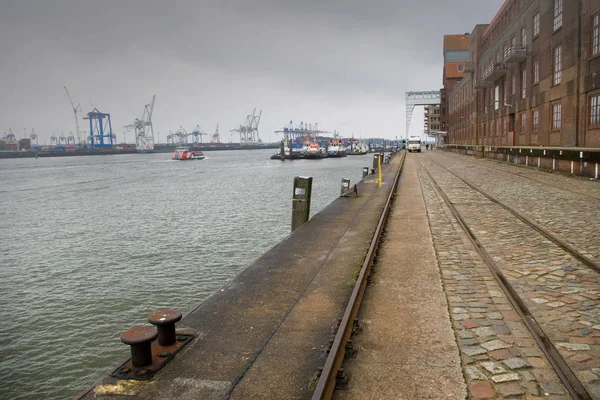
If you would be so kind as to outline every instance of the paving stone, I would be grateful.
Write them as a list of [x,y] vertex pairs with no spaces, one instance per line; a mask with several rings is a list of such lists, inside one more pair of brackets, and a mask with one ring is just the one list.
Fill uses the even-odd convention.
[[548,300],[541,298],[532,298],[531,300],[536,303],[539,304],[549,303],[548,302]]
[[497,388],[501,395],[504,397],[519,396],[525,394],[525,391],[523,387],[517,383],[508,383],[506,384],[501,384],[497,386]]
[[477,336],[482,337],[494,336],[496,335],[496,331],[493,329],[489,327],[482,327],[473,329],[472,330]]
[[[538,382],[529,381],[525,381],[527,382],[521,382],[520,384],[526,391],[529,395],[538,396],[540,393],[537,383]],[[533,398],[528,396],[527,399],[531,399]],[[536,398],[540,399],[537,397],[536,397]]]
[[489,319],[496,320],[502,320],[503,318],[502,314],[499,312],[491,312],[486,314]]
[[548,368],[548,364],[547,363],[543,358],[537,357],[530,357],[526,360],[535,368]]
[[563,348],[570,351],[585,351],[590,350],[590,346],[588,344],[568,343],[557,343],[557,347]]
[[481,344],[483,345],[480,346],[489,351],[493,351],[494,350],[510,348],[512,346],[500,340],[493,340],[488,342]]
[[476,366],[466,366],[465,371],[466,375],[469,381],[476,381],[478,380],[483,381],[487,381],[487,376]]
[[464,346],[461,348],[464,353],[469,356],[474,356],[482,354],[487,353],[486,349],[483,348],[479,346]]
[[506,359],[511,358],[511,354],[505,349],[501,349],[499,350],[495,350],[488,353],[490,357],[491,357],[497,360],[502,360]]
[[475,399],[490,399],[495,397],[496,393],[492,385],[488,382],[477,382],[469,385],[469,389],[471,396]]
[[481,365],[484,368],[488,371],[493,374],[498,374],[506,372],[506,370],[503,366],[498,363],[494,362],[482,362]]
[[463,339],[467,339],[475,337],[475,335],[469,330],[462,330],[458,332],[458,334],[459,338]]
[[471,346],[477,344],[479,344],[479,340],[475,338],[471,338],[473,339],[461,339],[459,340],[459,344],[462,346]]
[[527,361],[520,358],[512,358],[504,360],[503,359],[502,363],[512,370],[526,368],[531,366]]
[[593,357],[587,354],[576,354],[569,359],[578,362],[584,362],[589,360]]
[[560,301],[555,301],[557,302],[547,303],[547,306],[549,306],[553,308],[556,308],[561,307],[565,305],[566,304]]
[[520,378],[519,374],[515,373],[505,373],[507,374],[496,375],[491,378],[495,383],[500,383],[505,382],[516,381],[520,380]]
[[558,383],[554,382],[549,382],[543,381],[545,382],[540,382],[540,386],[542,390],[546,396],[554,394],[565,394],[565,390],[564,390],[562,385]]
[[458,307],[456,307],[452,309],[452,313],[455,314],[464,314],[468,312],[466,309]]
[[470,329],[478,327],[479,325],[478,323],[472,320],[466,320],[461,322],[464,327],[468,329]]
[[531,372],[530,372],[526,370],[522,370],[524,371],[520,371],[522,378],[526,381],[535,381],[536,379]]

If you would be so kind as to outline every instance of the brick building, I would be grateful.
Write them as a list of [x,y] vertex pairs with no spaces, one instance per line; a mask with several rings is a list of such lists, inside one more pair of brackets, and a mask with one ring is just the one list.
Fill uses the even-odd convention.
[[469,52],[470,46],[469,33],[462,34],[444,35],[443,46],[444,65],[443,72],[443,87],[440,92],[441,98],[440,116],[441,122],[441,130],[445,130],[448,122],[448,110],[447,93],[451,92],[464,76],[464,64],[470,60],[470,56]]
[[448,144],[508,145],[600,147],[600,0],[507,0],[489,25],[477,25],[470,36],[470,60],[464,64],[465,75],[460,82],[451,84],[451,89],[446,88],[448,115]]
[[430,105],[425,107],[424,117],[425,129],[425,133],[441,131],[440,113],[441,109],[440,105]]

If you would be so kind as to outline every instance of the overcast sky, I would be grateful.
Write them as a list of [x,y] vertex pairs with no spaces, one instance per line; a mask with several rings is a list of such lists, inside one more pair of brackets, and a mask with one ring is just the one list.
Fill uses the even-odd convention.
[[[19,137],[34,128],[42,144],[54,133],[76,131],[73,114],[63,86],[67,86],[75,103],[80,103],[85,114],[94,107],[111,114],[113,129],[121,142],[125,125],[140,117],[144,106],[157,96],[153,119],[155,132],[159,132],[161,142],[181,125],[189,131],[197,125],[211,134],[219,122],[222,141],[230,141],[230,131],[244,122],[245,116],[255,108],[264,110],[259,130],[264,141],[279,140],[273,132],[291,121],[319,122],[319,128],[338,131],[344,136],[404,138],[405,124],[404,93],[411,90],[437,90],[441,86],[443,34],[471,32],[476,23],[488,23],[503,4],[503,0],[420,0],[213,0],[0,0],[0,135],[10,128]],[[411,127],[412,135],[422,130],[422,112],[416,112]],[[89,129],[81,119],[81,130]],[[128,133],[127,140],[132,142],[134,134]]]

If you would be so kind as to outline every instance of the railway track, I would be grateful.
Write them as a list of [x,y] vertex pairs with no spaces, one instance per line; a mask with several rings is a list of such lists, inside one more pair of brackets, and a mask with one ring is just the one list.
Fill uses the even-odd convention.
[[[498,284],[502,289],[528,329],[542,351],[570,394],[575,399],[594,399],[586,387],[574,372],[569,363],[557,350],[555,341],[545,332],[543,323],[538,323],[535,316],[519,293],[518,289],[511,282],[504,273],[502,269],[486,249],[485,244],[481,242],[468,224],[466,219],[451,200],[448,195],[435,179],[425,164],[421,162],[421,167],[437,192],[441,196],[460,226],[467,236],[480,256],[488,267]],[[486,192],[476,185],[440,164],[432,160],[427,160],[450,174],[470,188],[486,198],[493,204],[505,210],[520,221],[543,236],[586,267],[596,273],[600,273],[600,266],[554,235],[546,229],[510,206],[500,201]]]
[[406,152],[403,152],[401,156],[400,165],[396,174],[389,194],[376,228],[364,262],[361,267],[357,280],[352,293],[341,320],[324,366],[312,397],[313,400],[331,399],[337,384],[346,352],[346,344],[350,340],[355,320],[359,310],[367,285],[372,266],[373,266],[384,228],[393,202],[394,196],[402,170],[406,156]]

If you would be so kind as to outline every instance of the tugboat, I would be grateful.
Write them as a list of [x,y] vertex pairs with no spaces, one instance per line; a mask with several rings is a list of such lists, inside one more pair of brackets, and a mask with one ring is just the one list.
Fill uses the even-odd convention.
[[181,146],[176,148],[172,156],[172,160],[178,160],[182,161],[187,160],[201,160],[205,158],[202,152],[196,151],[190,151],[189,147]]
[[304,158],[307,159],[321,159],[326,157],[326,155],[319,145],[320,144],[310,141],[305,143],[303,147]]
[[334,137],[335,138],[331,141],[329,146],[327,150],[327,156],[330,157],[346,157],[347,155],[347,151],[345,146],[343,146],[342,142],[338,139]]

